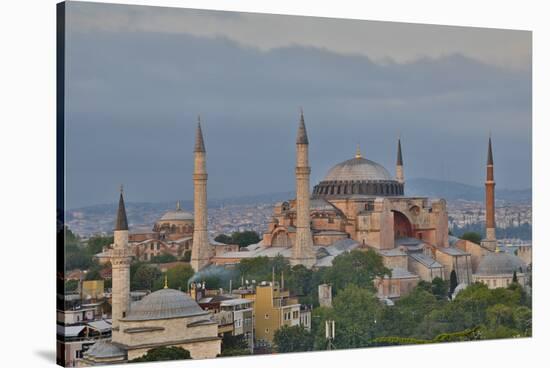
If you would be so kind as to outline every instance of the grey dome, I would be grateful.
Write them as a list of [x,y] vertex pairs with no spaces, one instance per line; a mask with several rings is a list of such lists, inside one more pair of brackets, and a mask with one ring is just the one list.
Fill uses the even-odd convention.
[[97,358],[125,357],[126,355],[125,351],[113,344],[106,341],[100,340],[91,346],[89,350],[86,351],[86,356]]
[[519,272],[525,272],[527,267],[525,263],[518,257],[507,253],[500,252],[496,253],[490,253],[483,256],[476,273],[478,275],[496,275],[513,274],[514,271]]
[[208,314],[203,311],[195,300],[186,294],[180,291],[166,288],[153,292],[142,299],[132,304],[129,312],[125,320],[131,321],[164,319],[185,317]]
[[373,161],[360,157],[355,157],[355,158],[342,162],[332,167],[324,179],[324,181],[377,181],[379,180],[384,181],[393,180],[393,179],[389,172],[381,165]]
[[176,221],[189,220],[193,220],[193,215],[190,213],[179,209],[175,210],[172,210],[168,211],[161,217],[160,221]]

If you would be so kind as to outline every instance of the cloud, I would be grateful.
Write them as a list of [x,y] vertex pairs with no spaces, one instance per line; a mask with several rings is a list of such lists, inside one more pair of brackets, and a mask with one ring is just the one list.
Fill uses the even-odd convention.
[[364,155],[393,170],[396,136],[401,133],[403,140],[407,176],[441,178],[479,185],[482,181],[488,131],[493,130],[497,180],[501,188],[527,187],[531,185],[531,70],[507,69],[490,65],[460,54],[432,57],[425,56],[406,63],[378,62],[368,56],[343,54],[327,49],[294,45],[264,50],[252,47],[225,37],[201,37],[189,34],[128,29],[82,30],[74,24],[67,34],[67,202],[69,207],[113,201],[119,183],[125,183],[133,202],[192,198],[192,147],[197,113],[203,115],[205,138],[208,151],[209,196],[217,197],[293,189],[294,143],[299,106],[304,106],[311,145],[312,185],[322,179],[329,167],[352,156],[359,141]]
[[436,58],[457,53],[488,64],[510,68],[530,69],[532,57],[532,33],[527,31],[387,22],[249,13],[111,4],[69,3],[69,28],[83,32],[145,32],[175,34],[188,34],[208,38],[226,37],[238,43],[265,51],[293,45],[326,49],[338,53],[368,56],[377,61],[400,62],[410,62],[427,56]]

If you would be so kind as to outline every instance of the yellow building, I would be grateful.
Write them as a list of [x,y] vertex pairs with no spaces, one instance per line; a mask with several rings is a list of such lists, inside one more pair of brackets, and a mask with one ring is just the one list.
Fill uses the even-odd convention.
[[[290,296],[289,291],[281,288],[278,282],[263,282],[255,287],[255,291],[250,291],[241,294],[243,298],[254,300],[255,330],[255,334],[256,344],[260,346],[265,345],[272,345],[275,331],[284,326],[295,326],[300,325],[300,319],[301,313],[299,301],[295,298]],[[309,317],[301,319],[305,321],[306,329],[310,324],[310,312],[307,313]]]

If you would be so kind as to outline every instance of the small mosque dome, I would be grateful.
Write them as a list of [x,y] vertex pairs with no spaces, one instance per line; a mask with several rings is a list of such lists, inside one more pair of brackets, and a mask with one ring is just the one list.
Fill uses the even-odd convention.
[[389,181],[394,180],[388,171],[381,165],[373,161],[364,158],[360,156],[356,156],[355,158],[347,160],[336,165],[331,168],[326,176],[325,175],[324,181]]
[[97,359],[119,357],[125,357],[126,352],[117,346],[107,341],[100,340],[94,344],[86,351],[85,356],[92,357]]
[[490,253],[483,256],[477,270],[476,274],[481,275],[508,275],[513,274],[514,271],[521,273],[526,271],[527,267],[525,263],[518,257],[514,255],[502,252],[498,252],[494,253]]
[[139,301],[132,304],[129,312],[124,320],[131,321],[165,319],[187,317],[207,314],[207,312],[203,311],[195,300],[188,295],[180,291],[172,289],[166,288],[154,292],[148,295]]
[[181,209],[179,202],[177,202],[175,210],[170,210],[165,213],[161,218],[160,221],[184,221],[193,220],[193,216],[192,214]]

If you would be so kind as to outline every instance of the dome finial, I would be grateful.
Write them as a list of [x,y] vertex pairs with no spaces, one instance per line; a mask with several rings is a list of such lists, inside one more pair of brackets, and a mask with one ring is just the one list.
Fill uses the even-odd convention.
[[358,142],[357,144],[355,156],[356,160],[357,159],[363,158],[362,157],[360,149],[360,145]]
[[168,289],[168,283],[167,274],[165,274],[164,281],[164,289]]

